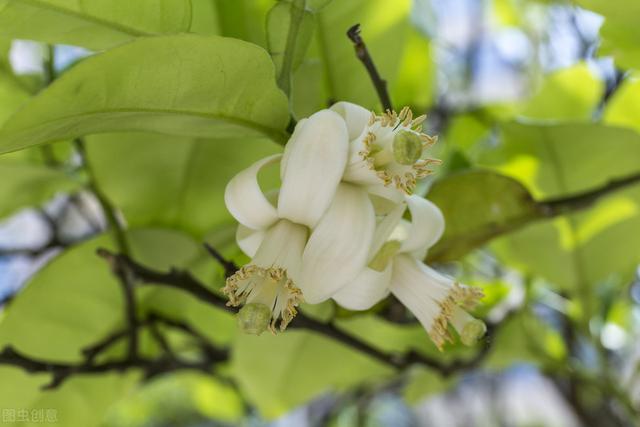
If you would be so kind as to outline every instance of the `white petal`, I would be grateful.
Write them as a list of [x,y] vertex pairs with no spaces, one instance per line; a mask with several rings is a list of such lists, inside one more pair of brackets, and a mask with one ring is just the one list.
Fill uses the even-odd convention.
[[366,268],[352,281],[333,295],[333,299],[341,306],[350,310],[366,310],[385,298],[389,293],[389,287],[392,269],[390,264],[384,271],[380,272]]
[[367,125],[372,113],[363,107],[349,102],[345,102],[341,101],[334,104],[329,108],[332,110],[341,115],[346,122],[350,141],[360,136]]
[[247,227],[257,230],[265,229],[272,225],[278,218],[276,209],[265,196],[260,187],[258,181],[258,173],[264,167],[270,165],[279,161],[282,155],[278,154],[267,157],[256,162],[248,168],[242,171],[232,178],[225,188],[225,203],[229,211],[236,220]]
[[436,205],[424,198],[416,195],[405,197],[412,217],[411,225],[408,231],[407,239],[403,243],[400,250],[403,252],[423,252],[437,242],[443,234],[445,225],[443,214]]
[[[281,181],[285,175],[289,157],[289,155],[294,144],[287,143],[284,150],[283,155],[281,162],[280,169],[280,175]],[[299,135],[304,124],[308,120],[305,118],[299,121],[296,125],[294,131],[289,140],[290,142],[296,139]]]
[[291,222],[287,220],[280,220],[275,225],[265,232],[265,237],[262,241],[258,250],[252,260],[251,263],[264,268],[283,268],[290,279],[297,282],[302,264],[302,256],[304,248],[308,235],[308,228]]
[[239,223],[236,233],[236,241],[238,245],[245,255],[250,257],[254,257],[260,245],[266,234],[266,232],[262,230],[257,231],[247,227]]
[[424,274],[419,261],[413,259],[406,255],[399,255],[394,260],[392,267],[392,275],[390,285],[390,290],[416,317],[427,331],[431,331],[433,325],[433,321],[440,315],[441,308],[439,307],[438,302],[441,292],[440,286]]
[[406,209],[406,205],[404,202],[397,205],[394,210],[393,210],[382,218],[377,224],[368,258],[368,262],[374,257],[384,244],[384,243],[388,241],[390,237],[399,224]]
[[386,186],[382,184],[377,184],[373,185],[367,186],[367,190],[370,194],[377,214],[386,213],[393,209],[398,204],[404,202],[404,194],[392,186]]
[[348,151],[348,135],[344,120],[336,113],[329,110],[322,110],[309,117],[297,134],[295,139],[290,140],[291,146],[287,154],[288,159],[286,169],[283,175],[277,211],[280,217],[313,228],[329,206],[334,196],[345,169]]
[[304,251],[302,273],[299,286],[302,290],[305,301],[312,303],[319,303],[330,297],[342,287],[355,278],[360,271],[364,269],[367,262],[367,256],[372,242],[375,225],[375,217],[373,208],[365,190],[359,187],[348,184],[341,184],[330,207],[313,232]]

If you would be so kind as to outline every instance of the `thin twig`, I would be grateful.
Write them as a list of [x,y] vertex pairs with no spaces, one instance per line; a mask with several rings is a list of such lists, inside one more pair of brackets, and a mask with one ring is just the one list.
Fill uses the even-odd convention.
[[[292,329],[306,329],[334,339],[394,368],[402,369],[415,364],[431,367],[445,376],[477,365],[489,353],[491,340],[486,338],[487,347],[480,350],[479,354],[468,360],[455,360],[449,363],[445,363],[437,359],[428,357],[416,352],[410,352],[406,354],[389,354],[369,345],[364,341],[345,332],[332,323],[323,323],[307,316],[300,312],[288,327]],[[228,306],[225,298],[211,290],[195,278],[188,272],[173,268],[166,272],[157,271],[142,265],[125,255],[113,253],[105,249],[98,249],[97,254],[103,258],[111,265],[120,265],[119,268],[128,269],[137,282],[148,285],[159,286],[165,286],[184,291],[206,303],[232,313],[237,313],[237,308]],[[493,330],[490,326],[489,333]]]
[[383,108],[385,111],[393,109],[390,97],[387,90],[387,82],[381,77],[365,44],[361,36],[360,24],[356,24],[347,30],[347,35],[354,45],[355,51],[358,58],[364,65],[375,88]]
[[208,243],[204,243],[203,245],[210,255],[223,267],[226,279],[232,276],[238,270],[238,266],[232,261],[227,260],[222,254],[210,245]]

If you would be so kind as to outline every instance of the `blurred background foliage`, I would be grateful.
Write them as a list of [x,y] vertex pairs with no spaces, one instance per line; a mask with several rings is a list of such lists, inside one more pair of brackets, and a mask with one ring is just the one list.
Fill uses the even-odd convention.
[[[473,349],[454,346],[439,354],[419,325],[391,298],[365,313],[348,312],[329,303],[303,309],[308,315],[332,324],[391,356],[416,352],[442,363],[435,367],[416,365],[399,371],[328,337],[296,328],[276,337],[238,335],[232,316],[175,289],[148,287],[136,289],[139,316],[154,312],[189,324],[214,345],[229,349],[229,359],[206,374],[179,371],[144,381],[139,371],[72,376],[55,390],[41,391],[50,377],[0,363],[0,410],[56,408],[59,426],[362,425],[373,426],[630,426],[639,423],[640,368],[640,132],[640,4],[635,0],[308,0],[299,22],[290,75],[289,104],[275,88],[271,63],[258,49],[228,41],[213,49],[205,36],[222,35],[254,43],[270,53],[279,79],[287,68],[283,54],[292,22],[292,2],[265,0],[213,0],[112,1],[0,0],[0,149],[13,152],[0,156],[0,347],[9,345],[37,359],[71,363],[83,361],[80,350],[125,324],[123,303],[117,280],[94,251],[99,247],[114,247],[100,197],[107,198],[121,220],[136,259],[157,269],[186,268],[215,291],[223,284],[223,272],[199,245],[205,240],[231,258],[242,260],[234,243],[234,223],[224,207],[223,190],[230,177],[259,158],[280,151],[289,114],[298,119],[339,100],[355,102],[377,111],[382,106],[345,33],[356,22],[382,76],[387,80],[394,105],[428,114],[427,131],[440,136],[436,151],[445,164],[419,190],[442,208],[448,225],[444,237],[427,257],[429,262],[469,284],[482,287],[487,295],[477,314],[489,323],[489,335]],[[176,331],[164,330],[172,351],[189,356],[194,351],[192,339]],[[248,120],[246,126],[188,114],[198,109]],[[147,331],[139,343],[145,355],[158,355],[164,348]],[[250,118],[245,93],[259,93],[265,108]],[[189,98],[175,98],[185,80],[194,82]],[[126,348],[118,344],[106,356],[118,357]],[[119,114],[119,109],[132,107],[144,115]]]

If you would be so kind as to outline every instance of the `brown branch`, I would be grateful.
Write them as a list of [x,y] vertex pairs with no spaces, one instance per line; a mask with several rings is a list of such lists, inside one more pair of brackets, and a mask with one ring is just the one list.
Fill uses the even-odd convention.
[[356,24],[347,30],[347,37],[353,42],[355,51],[358,58],[364,65],[375,88],[381,103],[384,110],[393,110],[390,97],[387,90],[387,82],[381,77],[365,44],[361,36],[360,24]]
[[[95,363],[96,357],[121,340],[129,336],[129,329],[117,331],[83,350],[84,360],[78,363],[60,363],[27,356],[9,345],[0,352],[0,365],[6,365],[18,367],[30,373],[48,373],[52,375],[51,381],[42,389],[54,389],[60,386],[72,375],[97,374],[111,371],[122,372],[133,369],[142,369],[147,379],[169,372],[177,370],[198,370],[208,374],[217,363],[228,360],[228,351],[215,347],[189,325],[162,316],[158,314],[151,314],[146,320],[138,323],[137,327],[148,326],[155,338],[162,342],[161,347],[163,351],[162,355],[156,358],[141,357],[128,355],[121,359]],[[157,328],[160,323],[181,331],[195,339],[202,353],[202,358],[198,360],[183,360],[172,351],[164,337]]]
[[230,277],[238,270],[238,266],[233,262],[228,260],[218,251],[210,245],[208,243],[204,243],[204,247],[213,258],[223,267],[226,279]]
[[[323,323],[308,316],[300,312],[289,326],[290,329],[303,329],[315,332],[334,339],[383,363],[398,369],[403,369],[415,364],[426,366],[436,370],[446,376],[478,365],[490,351],[492,341],[490,337],[495,327],[490,325],[484,347],[471,359],[461,359],[446,363],[434,358],[428,357],[416,352],[410,352],[406,354],[390,354],[373,347],[362,340],[345,332],[332,323]],[[232,313],[237,313],[237,308],[228,306],[225,298],[211,290],[195,278],[188,272],[173,268],[166,272],[157,271],[142,265],[125,255],[113,253],[105,249],[98,249],[97,253],[111,265],[120,265],[124,269],[128,269],[136,281],[142,284],[158,286],[164,286],[185,291],[203,302]]]
[[640,173],[636,173],[625,177],[609,181],[608,183],[600,187],[569,196],[545,200],[541,201],[537,203],[546,217],[553,217],[581,210],[589,207],[599,200],[600,198],[618,190],[640,183]]

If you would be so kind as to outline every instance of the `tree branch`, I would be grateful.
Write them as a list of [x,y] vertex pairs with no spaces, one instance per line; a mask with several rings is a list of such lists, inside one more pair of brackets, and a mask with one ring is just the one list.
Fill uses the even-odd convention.
[[353,42],[356,54],[358,58],[364,65],[375,88],[383,108],[385,111],[393,109],[390,97],[387,90],[387,82],[381,77],[365,44],[360,34],[361,33],[360,24],[356,24],[347,30],[347,37]]
[[[461,359],[446,363],[434,358],[428,357],[416,352],[412,352],[405,354],[390,354],[381,351],[362,340],[345,332],[332,323],[322,323],[300,312],[289,326],[290,329],[306,329],[334,339],[383,363],[398,369],[404,369],[414,364],[418,364],[429,367],[438,371],[445,376],[474,367],[484,359],[491,349],[491,342],[490,335],[495,329],[496,325],[489,325],[484,347],[472,359]],[[195,278],[188,272],[173,268],[166,272],[156,271],[140,264],[123,254],[115,254],[105,249],[98,249],[97,254],[106,260],[112,267],[118,265],[123,269],[128,269],[136,281],[142,284],[169,287],[187,292],[201,301],[231,313],[238,313],[236,308],[228,306],[225,298],[211,290]]]
[[629,176],[613,180],[602,186],[597,188],[573,195],[541,201],[537,203],[546,217],[553,217],[581,210],[589,207],[599,200],[600,198],[618,190],[640,183],[640,172]]
[[[30,373],[50,373],[52,377],[50,382],[42,387],[45,389],[54,389],[60,386],[71,376],[85,374],[97,374],[111,371],[122,372],[133,369],[142,369],[147,379],[169,372],[180,370],[198,370],[209,374],[215,364],[228,359],[228,351],[217,348],[190,326],[155,313],[150,315],[146,320],[137,324],[138,327],[147,326],[161,344],[163,352],[158,358],[141,357],[128,355],[121,359],[95,363],[96,357],[121,340],[129,336],[129,329],[117,331],[83,350],[84,360],[76,364],[55,362],[27,356],[9,345],[0,352],[0,365],[6,365],[18,367]],[[195,361],[182,359],[175,354],[164,337],[157,328],[160,323],[181,331],[195,339],[202,354],[202,359]]]

